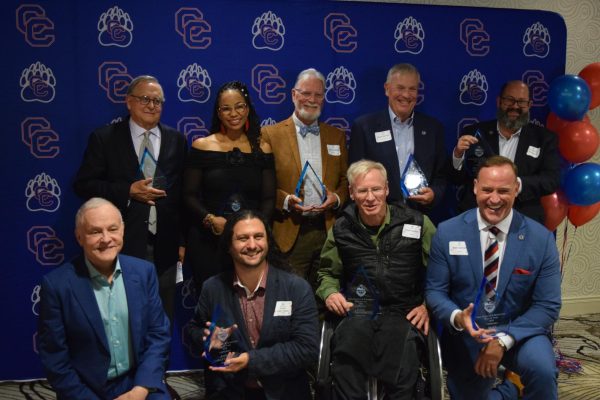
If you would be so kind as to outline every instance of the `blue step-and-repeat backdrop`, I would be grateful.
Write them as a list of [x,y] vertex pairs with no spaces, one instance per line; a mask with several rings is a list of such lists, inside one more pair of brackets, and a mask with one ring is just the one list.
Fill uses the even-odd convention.
[[[561,16],[549,12],[395,4],[316,1],[153,1],[123,0],[6,2],[0,4],[2,94],[0,98],[4,143],[0,158],[3,188],[0,204],[2,212],[2,265],[0,269],[0,301],[2,312],[0,380],[43,377],[35,345],[40,276],[74,256],[79,250],[73,237],[74,213],[80,202],[70,187],[91,130],[125,116],[125,92],[130,79],[141,74],[155,74],[163,85],[166,99],[162,121],[176,127],[190,139],[207,134],[216,91],[225,80],[245,81],[264,125],[290,117],[293,107],[290,94],[298,71],[313,66],[326,76],[326,101],[322,119],[347,131],[356,116],[387,107],[383,86],[389,66],[399,62],[411,62],[420,69],[422,78],[418,108],[444,122],[449,153],[462,126],[494,117],[496,96],[503,81],[521,78],[531,86],[533,99],[532,117],[542,124],[548,112],[547,95],[550,82],[565,71],[566,28]],[[190,316],[195,302],[189,281],[181,285],[179,307],[170,369],[198,368],[198,355],[190,355],[180,330]]]

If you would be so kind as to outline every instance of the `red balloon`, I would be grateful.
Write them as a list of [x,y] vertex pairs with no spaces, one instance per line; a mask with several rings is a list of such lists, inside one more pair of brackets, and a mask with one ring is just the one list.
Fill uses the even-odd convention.
[[600,210],[600,202],[591,205],[585,206],[570,205],[568,208],[568,218],[571,223],[577,227],[581,226],[592,220],[596,216]]
[[579,76],[586,81],[590,89],[591,93],[591,98],[589,108],[590,110],[600,105],[600,62],[596,62],[588,65],[579,73]]
[[543,196],[540,200],[545,212],[545,221],[544,225],[551,231],[554,231],[567,215],[568,207],[568,201],[564,193],[559,191],[549,195]]
[[593,157],[600,143],[600,139],[598,132],[592,124],[581,121],[575,121],[567,124],[558,131],[559,137],[559,152],[565,159],[573,163],[581,163]]
[[[546,122],[546,128],[553,132],[558,133],[564,126],[573,121],[569,121],[561,119],[557,115],[552,112],[549,112]],[[584,122],[591,123],[589,116],[585,115],[583,119]]]

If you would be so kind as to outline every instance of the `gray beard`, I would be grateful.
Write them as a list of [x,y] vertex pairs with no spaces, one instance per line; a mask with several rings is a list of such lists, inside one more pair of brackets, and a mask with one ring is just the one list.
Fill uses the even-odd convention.
[[496,115],[500,125],[505,127],[510,130],[514,130],[516,131],[520,129],[528,124],[530,115],[529,112],[522,112],[516,120],[511,120],[506,112],[499,108],[498,107]]

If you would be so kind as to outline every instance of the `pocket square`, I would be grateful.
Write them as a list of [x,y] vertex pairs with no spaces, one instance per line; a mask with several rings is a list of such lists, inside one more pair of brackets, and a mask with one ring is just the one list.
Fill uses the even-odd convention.
[[529,270],[521,268],[515,268],[513,272],[513,274],[524,275],[531,275],[531,272]]

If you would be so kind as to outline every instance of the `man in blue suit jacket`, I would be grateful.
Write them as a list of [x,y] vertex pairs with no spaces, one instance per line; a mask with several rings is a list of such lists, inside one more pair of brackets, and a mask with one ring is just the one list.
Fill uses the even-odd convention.
[[[493,155],[483,163],[477,175],[474,188],[478,207],[440,224],[432,243],[426,281],[426,302],[436,319],[446,326],[442,341],[443,357],[448,373],[448,389],[453,399],[483,399],[516,398],[516,390],[512,384],[504,384],[491,392],[499,363],[519,374],[524,385],[524,399],[557,399],[557,371],[550,336],[550,329],[558,318],[561,305],[560,272],[558,253],[553,235],[540,224],[512,209],[519,186],[516,167],[508,158]],[[483,284],[489,285],[491,304],[497,306],[492,313],[506,313],[494,333],[489,328],[473,324],[471,317],[474,310],[474,303]],[[497,260],[498,270],[484,282],[484,265]],[[482,290],[482,303],[478,304],[478,316],[487,302]],[[489,251],[488,242],[497,243],[497,251]],[[492,236],[493,226],[500,230]]]
[[93,198],[82,205],[76,216],[76,237],[83,250],[83,255],[45,275],[42,282],[38,345],[40,357],[50,383],[60,399],[86,400],[99,399],[170,399],[164,381],[164,376],[170,342],[169,323],[160,302],[156,273],[151,263],[119,254],[123,243],[123,222],[118,209],[105,199]]
[[428,181],[428,188],[422,188],[420,193],[409,197],[408,205],[428,214],[432,207],[440,203],[446,187],[446,175],[444,170],[446,157],[443,125],[437,120],[414,110],[418,99],[418,90],[420,82],[420,74],[412,64],[397,64],[390,69],[384,86],[389,105],[387,109],[359,117],[352,125],[349,152],[349,164],[364,158],[379,162],[384,165],[390,182],[388,200],[393,202],[403,199],[400,183],[402,174],[407,164],[408,159],[411,153]]
[[[211,278],[204,283],[194,317],[187,330],[194,344],[201,349],[208,332],[205,328],[218,320],[218,314],[230,317],[227,326],[215,325],[211,342],[224,331],[218,328],[231,328],[231,324],[235,324],[233,335],[237,341],[234,355],[226,358],[224,366],[212,365],[207,375],[207,394],[216,399],[238,399],[303,400],[312,398],[306,370],[317,364],[319,348],[318,318],[314,295],[310,286],[304,279],[283,270],[283,259],[272,237],[263,217],[250,210],[243,210],[229,217],[222,236],[222,260],[225,272]],[[218,360],[218,355],[213,355],[213,360]]]

